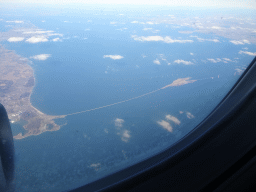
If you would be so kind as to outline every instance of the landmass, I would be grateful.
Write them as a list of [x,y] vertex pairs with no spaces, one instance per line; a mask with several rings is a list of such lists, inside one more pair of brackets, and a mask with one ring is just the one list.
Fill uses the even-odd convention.
[[38,135],[44,132],[49,131],[56,131],[60,129],[60,125],[56,124],[53,119],[64,118],[66,115],[54,116],[48,115],[43,113],[34,107],[30,104],[30,99],[35,83],[34,73],[32,67],[28,64],[29,60],[25,58],[19,57],[15,52],[6,49],[0,45],[0,103],[3,104],[6,109],[11,123],[17,122],[23,120],[27,123],[22,127],[27,131],[24,135],[20,133],[14,136],[15,139],[22,139],[29,136],[34,135]]

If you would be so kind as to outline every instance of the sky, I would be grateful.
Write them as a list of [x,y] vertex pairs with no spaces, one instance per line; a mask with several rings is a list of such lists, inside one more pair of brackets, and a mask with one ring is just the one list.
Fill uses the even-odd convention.
[[28,3],[33,4],[51,4],[55,5],[76,4],[76,3],[83,4],[102,4],[106,5],[107,4],[111,5],[112,4],[117,5],[121,4],[126,5],[124,4],[131,5],[155,5],[176,6],[183,6],[202,7],[206,7],[227,8],[245,8],[256,9],[256,0],[170,0],[121,0],[123,1],[117,0],[65,0],[0,0],[0,3],[10,3],[15,4],[19,3],[26,4]]

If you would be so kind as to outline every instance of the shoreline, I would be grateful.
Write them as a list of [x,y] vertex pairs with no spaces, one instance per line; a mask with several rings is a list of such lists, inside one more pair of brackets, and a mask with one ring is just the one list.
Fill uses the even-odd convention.
[[21,57],[21,56],[15,53],[15,51],[6,49],[4,46],[0,45],[0,94],[0,101],[5,107],[7,111],[10,122],[17,122],[24,119],[27,123],[23,127],[26,132],[25,134],[19,133],[13,137],[16,139],[22,139],[34,135],[39,135],[44,132],[49,131],[56,131],[60,129],[63,125],[59,125],[54,122],[54,119],[65,118],[67,115],[54,116],[45,114],[35,107],[32,104],[30,100],[35,86],[35,77],[34,70],[30,64],[29,66],[29,59]]

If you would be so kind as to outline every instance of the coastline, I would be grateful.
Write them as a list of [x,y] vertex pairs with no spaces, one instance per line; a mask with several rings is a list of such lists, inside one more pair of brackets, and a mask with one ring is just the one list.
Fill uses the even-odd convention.
[[38,135],[44,132],[49,131],[56,131],[60,129],[62,125],[57,125],[54,121],[54,119],[65,118],[67,115],[53,116],[45,114],[36,108],[31,104],[30,99],[34,89],[35,85],[35,76],[33,68],[28,64],[29,60],[18,55],[13,51],[5,49],[1,44],[0,47],[0,93],[0,101],[5,107],[7,111],[11,123],[17,122],[24,119],[27,123],[22,127],[27,131],[24,135],[20,133],[14,136],[14,139],[22,139],[34,135]]

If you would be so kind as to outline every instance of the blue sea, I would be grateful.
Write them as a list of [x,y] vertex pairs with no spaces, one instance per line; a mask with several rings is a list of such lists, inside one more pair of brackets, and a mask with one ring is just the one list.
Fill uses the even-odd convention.
[[[50,30],[63,35],[59,36],[48,36],[48,41],[37,43],[1,41],[6,49],[13,50],[20,56],[30,59],[29,63],[34,70],[35,84],[31,98],[32,105],[44,113],[50,115],[64,115],[92,109],[101,108],[87,112],[68,116],[63,119],[54,120],[57,124],[62,125],[60,130],[51,132],[45,132],[37,136],[32,136],[19,140],[14,140],[16,156],[15,181],[17,191],[62,191],[86,184],[156,154],[177,142],[191,131],[218,105],[239,78],[236,69],[245,69],[252,60],[252,56],[238,54],[245,45],[236,45],[229,43],[230,39],[210,33],[193,32],[193,36],[208,39],[218,38],[221,43],[217,43],[210,41],[200,42],[186,34],[179,33],[179,31],[196,30],[187,26],[173,27],[169,24],[161,23],[156,25],[146,24],[153,16],[140,13],[126,12],[113,12],[106,10],[90,11],[77,13],[73,11],[63,14],[49,10],[52,14],[32,13],[17,15],[3,15],[1,26],[5,26],[4,21],[11,20],[24,20],[28,27],[32,25],[44,31]],[[134,41],[133,35],[140,36],[170,36],[174,39],[192,39],[194,43],[167,43],[160,41]],[[189,78],[196,82],[161,89],[178,79]],[[12,125],[13,135],[26,131],[21,127],[27,122],[17,122]],[[229,58],[232,62],[221,62],[211,63],[207,58]],[[36,60],[31,57],[42,54],[51,54],[46,60]],[[166,115],[171,115],[180,121],[180,125],[166,119]],[[176,64],[175,60],[191,61],[194,65]],[[124,58],[115,60],[103,55],[119,55]],[[173,9],[171,14],[179,14],[184,17],[195,13],[182,14]],[[252,51],[256,51],[254,44],[247,44],[247,48]],[[144,28],[154,28],[160,31],[155,34]],[[172,127],[172,132],[165,129],[163,123]],[[141,25],[134,25],[132,21],[145,22]],[[56,42],[51,40],[57,37],[61,40]],[[153,60],[158,60],[161,64],[155,64]],[[154,16],[161,13],[155,11]],[[126,101],[118,104],[110,105],[122,101]]]

